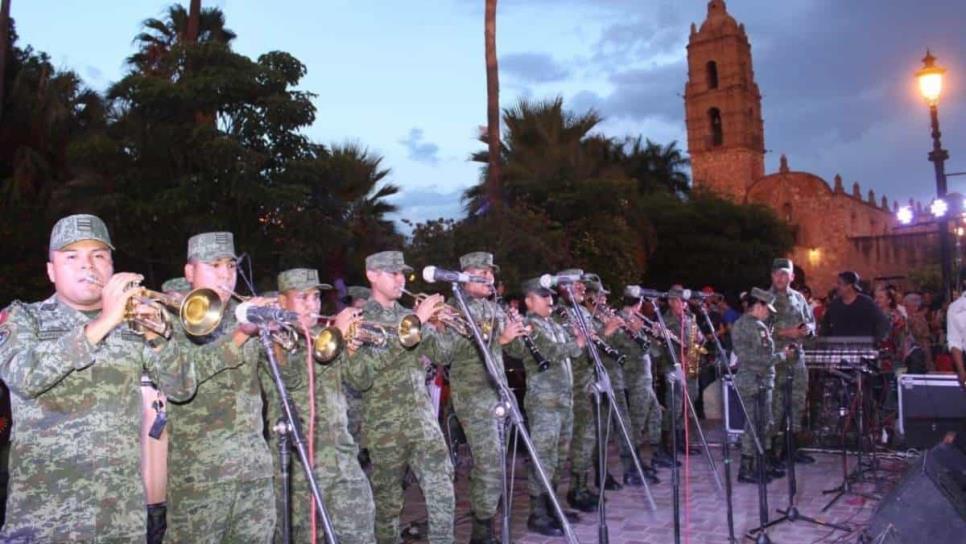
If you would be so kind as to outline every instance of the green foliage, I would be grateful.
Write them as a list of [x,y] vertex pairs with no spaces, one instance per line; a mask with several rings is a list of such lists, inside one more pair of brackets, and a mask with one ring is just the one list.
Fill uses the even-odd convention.
[[290,53],[271,51],[254,60],[231,50],[232,34],[218,9],[203,10],[198,43],[183,43],[188,17],[181,6],[171,6],[164,20],[146,19],[143,32],[134,39],[140,50],[129,59],[130,71],[102,97],[86,89],[72,72],[56,72],[45,55],[15,48],[8,97],[0,127],[0,176],[4,213],[0,220],[0,233],[8,244],[0,273],[0,291],[6,296],[35,299],[50,291],[41,269],[50,226],[58,218],[69,213],[90,212],[100,215],[110,227],[116,245],[115,269],[141,271],[152,286],[181,273],[187,237],[208,230],[234,231],[238,250],[249,254],[262,287],[271,288],[280,267],[313,266],[324,270],[327,278],[361,279],[362,258],[372,251],[402,244],[402,238],[385,216],[396,209],[385,200],[399,191],[385,180],[389,172],[380,157],[357,145],[324,146],[310,141],[303,131],[316,120],[312,94],[297,88],[307,68]]

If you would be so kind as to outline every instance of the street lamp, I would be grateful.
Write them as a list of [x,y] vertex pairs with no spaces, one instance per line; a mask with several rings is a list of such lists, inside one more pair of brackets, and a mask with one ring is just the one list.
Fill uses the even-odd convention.
[[[938,104],[942,91],[942,86],[945,69],[937,65],[931,53],[928,49],[926,55],[923,59],[923,67],[915,73],[918,80],[920,92],[929,106],[933,146],[928,155],[929,160],[934,164],[937,192],[937,202],[943,202],[947,192],[945,168],[944,162],[949,156],[947,151],[942,148],[938,117]],[[947,301],[951,293],[951,270],[948,223],[945,213],[941,217],[937,214],[939,218],[940,254],[941,262],[943,294]]]

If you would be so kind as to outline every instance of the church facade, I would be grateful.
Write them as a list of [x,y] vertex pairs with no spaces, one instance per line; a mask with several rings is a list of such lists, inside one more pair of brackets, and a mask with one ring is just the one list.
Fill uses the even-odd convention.
[[911,270],[939,262],[938,237],[930,228],[900,226],[894,216],[899,204],[883,195],[880,200],[870,188],[865,195],[856,181],[847,192],[840,176],[836,174],[832,185],[816,174],[791,169],[783,154],[778,172],[766,174],[764,166],[765,143],[761,96],[755,81],[750,44],[744,27],[728,13],[723,0],[710,0],[706,19],[698,27],[692,23],[687,50],[688,80],[685,87],[685,117],[694,191],[711,191],[734,202],[766,205],[791,226],[794,236],[794,249],[789,257],[794,260],[798,274],[817,296],[833,288],[837,272],[852,269],[871,281],[903,281]]

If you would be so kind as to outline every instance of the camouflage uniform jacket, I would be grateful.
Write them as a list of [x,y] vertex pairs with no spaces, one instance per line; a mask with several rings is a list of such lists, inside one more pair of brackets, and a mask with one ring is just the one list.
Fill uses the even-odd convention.
[[737,386],[749,389],[757,387],[757,378],[761,377],[766,388],[773,388],[775,373],[775,365],[785,360],[783,354],[775,352],[775,345],[767,325],[750,314],[745,312],[735,323],[732,328],[732,339],[734,351],[738,359],[739,369],[735,379]]
[[[589,352],[589,348],[585,347],[579,356],[571,358],[575,391],[585,391],[588,385],[596,380],[594,368]],[[554,307],[553,318],[563,328],[570,338],[574,340],[573,332],[571,328],[571,320],[563,315],[572,316],[572,306],[568,303],[562,301]],[[585,307],[577,305],[584,317],[584,322],[595,332],[599,332],[596,327],[597,323]]]
[[189,402],[169,404],[170,442],[168,471],[172,492],[177,493],[179,485],[205,484],[229,481],[251,481],[272,477],[272,458],[263,435],[262,400],[258,371],[261,344],[257,337],[252,337],[238,348],[232,338],[237,323],[234,314],[235,304],[230,302],[218,330],[197,344],[180,329],[175,334],[185,356],[195,364],[198,377],[197,392]]
[[[614,359],[601,352],[600,356],[606,370],[612,386],[616,390],[621,390],[626,389],[624,374],[624,366]],[[620,336],[624,336],[624,332],[619,329],[609,337],[604,337],[603,332],[605,325],[603,321],[595,317],[592,326],[598,333],[602,341],[629,358],[631,357],[622,348]]]
[[510,354],[524,361],[527,379],[527,389],[526,396],[527,402],[549,407],[571,407],[573,402],[572,396],[574,381],[570,359],[581,357],[583,350],[564,327],[550,318],[543,318],[531,313],[525,318],[532,330],[530,337],[534,344],[542,355],[549,363],[549,367],[543,372],[539,372],[536,362],[521,339],[516,339],[506,346]]
[[[445,345],[443,349],[444,355],[442,362],[450,366],[450,383],[454,394],[468,400],[485,401],[488,406],[495,403],[498,397],[474,339],[462,336],[448,328],[441,339]],[[498,340],[504,329],[507,317],[502,308],[493,301],[486,299],[468,298],[467,303],[474,320],[480,328],[493,360],[497,374],[505,383],[505,377],[502,348]],[[452,299],[449,304],[458,309],[456,301]]]
[[[435,362],[441,360],[439,335],[431,325],[422,325],[422,341],[414,348],[406,350],[394,337],[384,346],[363,345],[345,364],[347,382],[363,394],[363,432],[366,445],[375,447],[382,435],[402,436],[417,440],[438,439],[440,431],[435,411],[430,401],[426,386],[426,371],[420,356],[425,355]],[[412,312],[396,302],[387,309],[371,298],[363,308],[363,320],[384,324],[394,330],[402,318]],[[347,358],[344,351],[340,358]]]
[[[645,358],[658,342],[652,339],[651,347],[647,352],[643,351],[638,343],[633,339],[628,331],[622,328],[609,339],[611,346],[627,356],[627,360],[622,369],[624,375],[628,382],[636,382],[635,378],[640,375],[644,375],[644,379],[649,382],[653,382],[653,376],[650,359]],[[626,320],[629,316],[626,312],[621,311],[619,315]]]
[[[813,312],[804,295],[793,289],[789,288],[783,293],[773,288],[769,291],[775,295],[774,307],[777,311],[771,314],[766,323],[773,332],[781,329],[796,326],[804,323],[810,336],[815,334],[816,328],[816,322]],[[794,366],[804,366],[803,350],[798,350],[796,358],[793,362]],[[801,346],[802,338],[796,341],[786,338],[777,338],[782,345],[795,344]]]
[[[691,342],[691,327],[690,322],[694,317],[685,312],[683,319],[679,319],[672,311],[668,310],[663,315],[665,325],[670,333],[682,341],[685,347],[682,349],[687,349]],[[681,361],[682,348],[677,342],[672,340],[671,345],[675,350],[675,354],[680,364],[684,367],[684,361]],[[673,362],[670,356],[667,352],[669,346],[662,346],[661,355],[664,360],[664,364],[670,366]],[[682,329],[682,320],[683,322],[683,332]]]
[[[355,362],[341,357],[327,365],[317,364],[313,358],[316,409],[315,438],[314,446],[316,470],[334,475],[344,468],[338,465],[346,460],[357,464],[357,447],[348,431],[347,402],[342,387],[344,366]],[[309,401],[309,380],[304,339],[300,339],[298,347],[292,352],[277,350],[280,372],[291,400],[299,414],[303,432],[308,435]],[[263,365],[260,374],[265,397],[268,426],[273,426],[283,416],[276,386],[266,361],[267,357],[263,355]],[[277,445],[277,435],[271,432],[271,442]],[[321,330],[317,327],[311,331],[313,336]],[[293,466],[293,470],[302,470],[297,466]]]
[[194,370],[180,358],[178,346],[163,342],[158,351],[122,324],[107,335],[98,345],[92,345],[85,336],[84,327],[93,318],[64,304],[54,296],[42,302],[29,304],[15,302],[8,308],[9,318],[0,328],[0,376],[10,389],[14,424],[11,437],[10,474],[5,526],[0,541],[53,542],[125,539],[145,534],[145,498],[140,469],[139,444],[141,416],[140,378],[144,371],[172,398],[189,397],[195,386]]

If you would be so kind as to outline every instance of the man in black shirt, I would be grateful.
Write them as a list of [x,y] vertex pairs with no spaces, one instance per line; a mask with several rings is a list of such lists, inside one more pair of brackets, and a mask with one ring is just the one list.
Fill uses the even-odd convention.
[[859,275],[851,270],[839,274],[837,279],[836,286],[837,297],[829,304],[823,319],[821,329],[821,336],[872,336],[878,342],[886,337],[890,328],[889,318],[882,312],[871,298],[861,292]]

